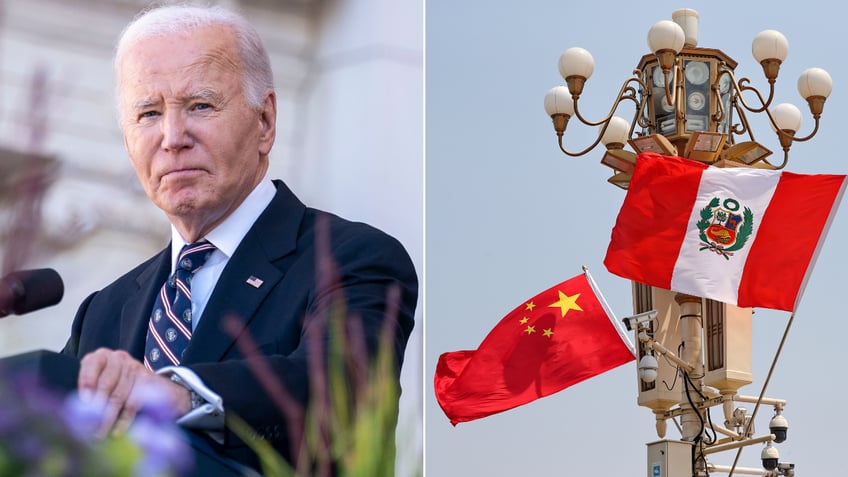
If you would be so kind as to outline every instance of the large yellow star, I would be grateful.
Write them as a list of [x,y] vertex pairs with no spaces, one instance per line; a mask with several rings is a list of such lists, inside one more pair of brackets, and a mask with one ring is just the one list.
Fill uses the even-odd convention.
[[572,310],[583,311],[581,307],[577,304],[577,300],[580,296],[580,293],[570,296],[566,295],[561,291],[558,290],[559,297],[559,301],[558,301],[548,306],[551,307],[559,307],[561,310],[561,316],[565,317],[568,311]]

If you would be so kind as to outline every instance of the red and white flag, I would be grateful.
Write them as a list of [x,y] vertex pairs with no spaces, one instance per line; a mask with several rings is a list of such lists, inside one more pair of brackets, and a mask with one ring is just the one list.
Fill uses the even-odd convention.
[[846,182],[846,175],[806,175],[774,170],[747,168],[719,168],[682,158],[647,153],[639,155],[630,185],[614,227],[604,264],[611,273],[648,285],[712,299],[744,307],[759,307],[793,311],[797,305],[824,238],[841,199]]

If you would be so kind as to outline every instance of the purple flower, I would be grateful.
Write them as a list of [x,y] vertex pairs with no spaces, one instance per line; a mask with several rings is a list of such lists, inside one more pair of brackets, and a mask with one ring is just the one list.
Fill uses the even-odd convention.
[[86,475],[103,475],[127,477],[125,472],[132,469],[137,476],[178,476],[191,469],[194,455],[185,435],[175,422],[176,409],[163,379],[139,384],[132,395],[140,409],[127,435],[100,439],[96,437],[106,408],[106,399],[99,396],[81,396],[75,393],[65,397],[41,386],[36,381],[25,377],[0,380],[0,476],[12,475],[24,477],[50,475],[61,475],[71,477]]
[[141,383],[133,390],[134,396],[139,408],[138,414],[143,415],[148,417],[157,423],[173,423],[177,417],[176,404],[171,397],[166,387],[166,384],[159,379]]
[[84,442],[93,442],[97,432],[101,424],[104,414],[106,402],[102,397],[93,397],[89,399],[82,399],[78,394],[74,393],[67,397],[62,408],[61,417],[65,424],[73,435],[78,439]]
[[141,448],[143,455],[136,469],[136,475],[141,476],[179,474],[186,472],[193,464],[193,455],[190,445],[179,427],[174,424],[166,425],[144,414],[140,414],[133,423],[128,432],[129,437]]

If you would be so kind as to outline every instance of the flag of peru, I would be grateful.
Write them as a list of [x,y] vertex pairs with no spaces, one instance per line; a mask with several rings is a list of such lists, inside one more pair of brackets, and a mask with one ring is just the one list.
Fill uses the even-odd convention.
[[819,250],[842,196],[846,181],[846,175],[807,175],[781,171],[750,168],[719,168],[682,158],[647,153],[639,155],[630,185],[614,227],[604,264],[611,273],[648,285],[712,299],[744,307],[759,307],[793,311],[796,307]]

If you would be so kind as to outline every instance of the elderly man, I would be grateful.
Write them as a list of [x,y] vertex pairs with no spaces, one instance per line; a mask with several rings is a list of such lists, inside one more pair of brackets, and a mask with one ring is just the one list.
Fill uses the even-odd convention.
[[[265,178],[276,133],[276,98],[268,55],[256,31],[241,16],[217,7],[170,6],[147,11],[126,28],[117,47],[115,61],[119,117],[129,159],[148,197],[167,215],[172,227],[172,241],[165,249],[85,300],[80,306],[63,353],[82,358],[78,386],[82,396],[100,396],[108,402],[101,433],[123,432],[132,422],[139,405],[137,391],[147,382],[166,383],[181,416],[179,422],[208,436],[216,451],[258,469],[258,456],[229,430],[225,419],[237,415],[293,464],[302,466],[302,434],[309,404],[328,379],[328,347],[336,342],[327,321],[341,311],[351,350],[358,352],[356,365],[374,362],[381,340],[387,340],[394,362],[391,379],[396,384],[417,301],[417,278],[410,259],[400,242],[367,225],[353,222],[304,206],[282,182]],[[281,385],[286,404],[267,390]]]

